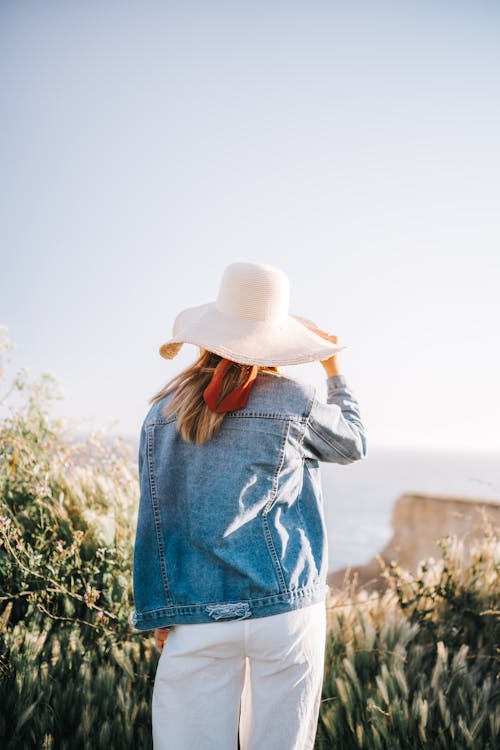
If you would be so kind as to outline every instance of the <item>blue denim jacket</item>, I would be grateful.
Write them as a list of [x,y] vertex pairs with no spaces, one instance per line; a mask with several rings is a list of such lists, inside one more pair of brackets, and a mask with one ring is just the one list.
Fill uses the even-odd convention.
[[183,623],[196,623],[267,616],[315,603],[325,598],[328,555],[319,467],[319,461],[347,464],[366,456],[366,441],[357,401],[342,374],[327,378],[327,403],[318,397],[316,387],[287,377],[260,372],[254,384],[246,408],[226,413],[220,429],[208,442],[198,445],[184,441],[176,430],[175,415],[162,417],[162,408],[172,394],[151,406],[141,429],[139,453],[140,501],[134,551],[133,587],[135,608],[130,621],[137,630],[146,630]]

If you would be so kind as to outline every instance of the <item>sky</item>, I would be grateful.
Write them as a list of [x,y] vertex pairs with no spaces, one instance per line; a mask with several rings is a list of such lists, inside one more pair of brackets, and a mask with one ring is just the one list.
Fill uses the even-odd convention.
[[[157,354],[180,309],[215,300],[224,267],[235,261],[265,262],[283,269],[291,280],[290,312],[312,319],[347,347],[338,355],[342,370],[359,401],[371,446],[494,452],[500,450],[500,251],[500,3],[458,0],[351,2],[322,1],[184,2],[70,2],[1,0],[0,7],[0,319],[15,345],[10,371],[53,372],[65,397],[52,410],[83,428],[137,436],[152,395],[198,355],[189,344],[169,363]],[[324,390],[325,376],[319,363],[284,369]]]

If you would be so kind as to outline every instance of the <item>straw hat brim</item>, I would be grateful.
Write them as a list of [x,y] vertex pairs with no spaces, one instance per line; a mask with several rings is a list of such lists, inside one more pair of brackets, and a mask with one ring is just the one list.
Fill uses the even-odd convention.
[[255,320],[236,317],[220,312],[214,302],[182,310],[175,320],[173,337],[161,346],[159,350],[161,356],[168,360],[174,358],[184,343],[190,343],[242,364],[253,364],[263,366],[291,365],[325,360],[346,347],[328,341],[312,331],[299,321],[298,317],[290,314],[285,319],[278,321]]

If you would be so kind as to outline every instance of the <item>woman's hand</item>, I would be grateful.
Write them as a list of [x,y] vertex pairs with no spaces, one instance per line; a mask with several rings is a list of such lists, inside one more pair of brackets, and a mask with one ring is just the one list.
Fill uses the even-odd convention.
[[[295,316],[304,326],[308,328],[317,335],[333,343],[338,344],[338,337],[334,334],[330,334],[317,327],[315,323],[307,319]],[[340,369],[338,361],[338,355],[333,355],[326,360],[322,360],[321,363],[329,377],[340,374]]]
[[161,653],[164,645],[168,636],[169,628],[158,628],[154,630],[155,644],[157,649]]

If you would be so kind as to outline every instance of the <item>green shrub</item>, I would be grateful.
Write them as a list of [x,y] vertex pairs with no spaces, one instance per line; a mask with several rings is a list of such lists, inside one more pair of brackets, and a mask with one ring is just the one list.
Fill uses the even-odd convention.
[[20,405],[9,408],[5,397],[0,404],[8,413],[0,425],[0,576],[7,586],[0,594],[0,601],[12,602],[11,623],[34,618],[39,626],[52,628],[56,622],[81,623],[89,633],[93,630],[123,635],[127,632],[127,618],[131,603],[130,574],[133,524],[137,494],[135,458],[122,440],[109,441],[97,434],[80,442],[65,433],[61,423],[48,419],[48,409],[55,390],[55,381],[45,373],[38,383],[29,384],[25,377],[17,376],[9,394],[25,395]]
[[[0,429],[0,746],[8,750],[43,748],[147,748],[151,746],[150,713],[151,694],[158,655],[150,638],[130,629],[127,621],[132,603],[131,581],[132,543],[138,491],[136,458],[122,440],[109,441],[98,433],[81,442],[65,430],[63,422],[49,419],[50,402],[57,397],[56,382],[47,373],[31,384],[24,371],[16,376],[7,395],[0,402],[4,413]],[[4,329],[0,329],[0,355],[10,346]]]

